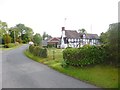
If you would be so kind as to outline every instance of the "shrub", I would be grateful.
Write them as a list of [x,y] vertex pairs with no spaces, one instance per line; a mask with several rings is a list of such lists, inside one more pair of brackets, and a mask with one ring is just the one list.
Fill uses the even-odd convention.
[[40,50],[41,48],[38,46],[34,46],[33,53],[35,56],[39,56]]
[[106,58],[106,52],[104,47],[102,46],[92,46],[86,45],[86,46],[79,48],[68,48],[63,51],[63,58],[66,63],[67,64],[75,66],[83,66],[91,64],[96,64],[104,62]]
[[5,44],[4,47],[7,48],[11,48],[15,46],[17,46],[13,43],[8,43],[10,44]]
[[29,48],[29,50],[33,55],[38,56],[44,58],[48,57],[47,56],[47,49],[43,48],[39,47],[41,46],[36,46],[30,45]]
[[9,48],[9,46],[10,45],[6,44],[5,43],[4,48]]
[[64,68],[68,67],[68,64],[64,61],[62,61],[61,64],[62,67]]
[[29,52],[33,53],[34,46],[32,45],[30,45],[29,48]]
[[46,58],[47,56],[47,49],[45,48],[41,48],[39,54],[40,57]]
[[5,44],[7,44],[11,43],[11,37],[7,34],[5,34],[3,38],[4,38]]

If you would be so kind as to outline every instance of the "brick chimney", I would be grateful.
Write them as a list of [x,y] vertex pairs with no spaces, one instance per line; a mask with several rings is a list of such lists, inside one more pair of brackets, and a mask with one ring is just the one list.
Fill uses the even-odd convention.
[[65,29],[65,27],[62,27],[62,31],[66,30]]

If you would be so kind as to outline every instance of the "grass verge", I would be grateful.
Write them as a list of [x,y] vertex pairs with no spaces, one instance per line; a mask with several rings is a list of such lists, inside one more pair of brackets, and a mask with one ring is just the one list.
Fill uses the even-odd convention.
[[103,88],[118,88],[118,69],[116,67],[108,65],[98,65],[94,66],[82,67],[83,68],[79,67],[75,67],[71,66],[65,68],[64,69],[61,65],[63,59],[62,56],[62,50],[58,49],[55,49],[55,59],[54,61],[52,57],[53,57],[52,51],[53,51],[52,49],[48,49],[48,57],[46,58],[40,58],[36,56],[35,56],[27,50],[24,53],[26,56],[38,62],[45,64],[54,69],[60,72],[73,77],[78,79],[89,83],[97,86]]
[[9,47],[10,45],[10,48],[3,48],[3,46],[2,44],[0,50],[9,50],[17,48],[23,45],[24,44],[20,44],[16,45],[14,43],[10,43]]

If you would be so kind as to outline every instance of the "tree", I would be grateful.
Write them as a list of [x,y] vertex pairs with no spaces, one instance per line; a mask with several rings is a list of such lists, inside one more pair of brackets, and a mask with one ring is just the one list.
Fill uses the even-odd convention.
[[8,33],[7,32],[8,27],[7,29],[7,23],[5,22],[0,21],[0,36],[1,38],[4,34]]
[[47,39],[52,38],[52,36],[47,34],[45,31],[42,36],[42,38],[44,41],[47,37]]
[[[28,42],[33,39],[33,33],[34,33],[32,29],[31,28],[26,26],[23,24],[18,24],[15,26],[10,28],[9,31],[11,37],[14,38],[14,43],[17,39],[17,41],[21,41],[22,39],[23,43],[24,43]],[[12,41],[13,41],[13,40],[12,39]]]
[[11,42],[13,43],[17,42],[16,41],[18,37],[19,39],[20,33],[17,27],[12,27],[9,29],[9,33],[12,39]]
[[33,37],[33,41],[36,45],[40,45],[41,44],[42,38],[40,34],[38,33],[36,33]]
[[9,34],[5,34],[3,37],[6,49],[7,48],[9,47],[8,44],[11,43],[11,36],[10,38]]
[[100,42],[103,44],[107,44],[108,42],[108,32],[104,32],[106,33],[102,32],[100,36]]
[[118,63],[118,58],[120,58],[120,52],[117,51],[120,50],[120,48],[118,46],[120,43],[120,23],[112,23],[114,24],[110,24],[109,27],[108,31],[104,33],[101,33],[100,40],[102,43],[108,46],[107,52],[109,53],[109,61],[108,59],[109,62],[117,65]]
[[27,27],[23,24],[17,24],[16,26],[18,29],[20,33],[21,37],[21,38],[25,43],[33,39],[33,34],[34,34],[33,30],[29,27]]
[[79,29],[78,32],[83,34],[86,33],[87,33],[85,29]]
[[120,41],[120,23],[114,23],[109,25],[108,36],[108,41],[109,49],[111,54],[110,55],[111,60],[112,58],[112,63],[118,64],[118,63],[117,60],[118,62],[118,57],[120,57],[120,52],[117,51],[120,50],[118,47],[118,46],[120,43],[119,39]]

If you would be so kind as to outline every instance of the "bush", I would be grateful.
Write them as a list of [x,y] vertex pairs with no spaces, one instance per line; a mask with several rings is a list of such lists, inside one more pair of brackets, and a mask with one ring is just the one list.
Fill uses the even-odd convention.
[[29,50],[32,54],[33,52],[34,46],[32,45],[29,46]]
[[12,43],[11,42],[11,37],[7,34],[5,34],[3,38],[5,43],[6,44]]
[[34,46],[33,53],[35,56],[39,56],[40,50],[41,48],[38,46]]
[[10,45],[6,44],[5,43],[4,48],[9,48],[9,46]]
[[40,57],[46,58],[47,56],[47,49],[45,48],[41,48],[39,54]]
[[101,63],[105,61],[107,57],[105,56],[107,55],[105,49],[105,47],[101,46],[92,46],[86,45],[86,46],[79,48],[68,48],[63,51],[63,58],[66,63],[66,64],[76,66],[82,66],[80,67],[87,65],[93,64],[97,64]]
[[29,50],[33,55],[38,56],[44,58],[48,57],[47,56],[47,49],[43,48],[40,48],[40,46],[36,46],[30,45],[29,48]]
[[10,44],[6,44],[5,43],[4,48],[11,48],[17,45],[13,43],[8,43]]

